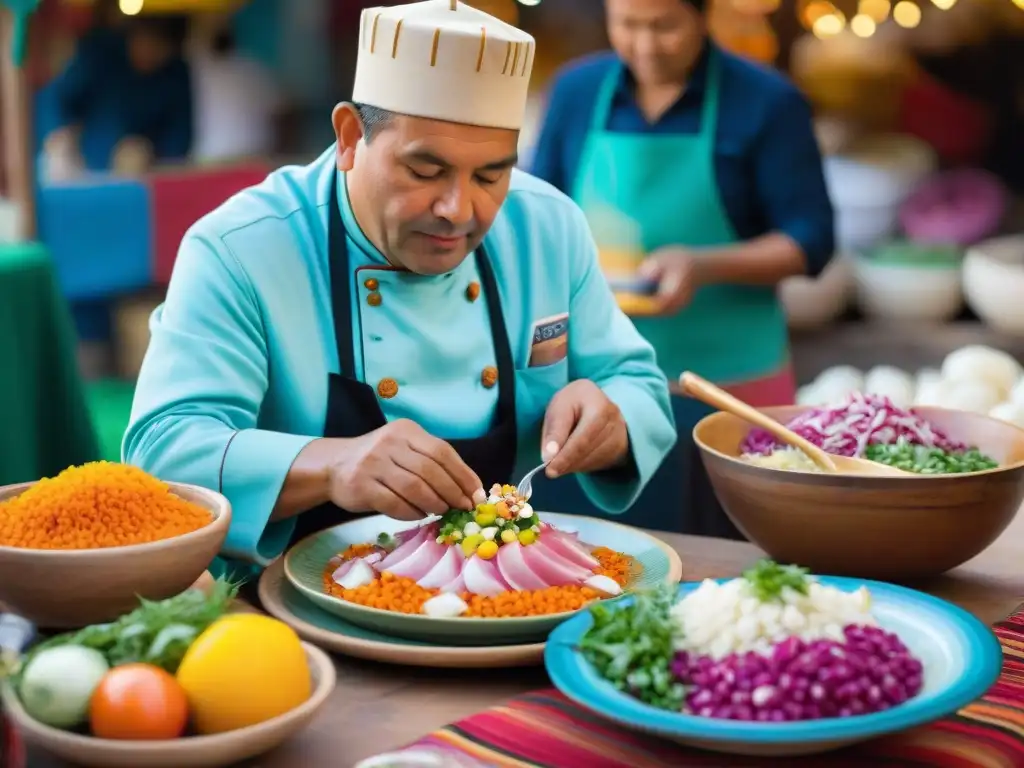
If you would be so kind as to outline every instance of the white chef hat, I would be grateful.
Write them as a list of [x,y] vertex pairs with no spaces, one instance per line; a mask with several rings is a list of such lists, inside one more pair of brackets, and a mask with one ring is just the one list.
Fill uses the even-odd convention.
[[402,114],[479,126],[513,129],[522,128],[536,46],[533,37],[513,26],[457,0],[430,0],[405,5],[365,9],[361,16],[358,60],[352,101]]

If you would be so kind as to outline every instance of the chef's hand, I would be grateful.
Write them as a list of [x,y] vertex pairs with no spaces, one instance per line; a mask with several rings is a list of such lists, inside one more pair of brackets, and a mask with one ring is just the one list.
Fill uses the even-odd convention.
[[331,501],[343,509],[353,512],[379,512],[400,520],[417,520],[432,514],[442,514],[452,509],[471,509],[486,498],[480,478],[467,466],[449,443],[432,436],[413,421],[402,419],[388,424],[363,436],[346,441],[340,459],[332,466],[330,474]]
[[690,251],[677,247],[666,247],[654,251],[640,266],[641,277],[657,282],[658,288],[653,298],[656,303],[656,314],[669,315],[677,313],[688,305],[700,284],[698,266],[698,262]]
[[572,473],[593,472],[611,468],[626,460],[629,447],[627,427],[619,409],[596,384],[589,380],[578,380],[570,383],[556,394],[547,408],[542,433],[542,459],[549,462],[546,473],[549,478]]

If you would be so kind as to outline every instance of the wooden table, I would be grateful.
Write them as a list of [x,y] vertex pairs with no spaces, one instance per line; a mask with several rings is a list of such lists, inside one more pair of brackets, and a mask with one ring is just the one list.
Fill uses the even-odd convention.
[[[516,695],[550,684],[542,670],[479,671],[437,670],[390,666],[337,657],[338,685],[331,702],[303,735],[272,753],[245,764],[253,768],[306,768],[310,766],[352,767],[361,759],[400,747],[445,724],[470,715]],[[914,586],[959,604],[990,624],[1011,613],[1024,599],[1024,513],[989,550],[947,576]],[[762,554],[756,547],[743,543],[668,534],[658,534],[681,554],[684,580],[735,576]],[[29,764],[35,768],[67,768],[65,764],[33,754]]]

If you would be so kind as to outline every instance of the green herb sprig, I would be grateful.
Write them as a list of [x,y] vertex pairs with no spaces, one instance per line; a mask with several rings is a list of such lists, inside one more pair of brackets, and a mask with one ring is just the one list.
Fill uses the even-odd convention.
[[763,602],[774,602],[780,600],[784,589],[789,588],[801,594],[806,595],[811,581],[807,569],[791,565],[781,565],[769,559],[762,559],[751,568],[744,572],[743,577],[751,586],[756,597]]
[[95,625],[54,637],[34,647],[24,660],[23,669],[35,654],[45,649],[65,645],[80,645],[100,651],[112,666],[140,662],[156,665],[171,673],[175,673],[185,653],[197,637],[212,623],[225,614],[242,584],[219,578],[211,586],[208,593],[198,589],[190,589],[166,600],[156,601],[141,599],[139,607],[111,623]]
[[687,688],[675,679],[671,671],[671,663],[675,654],[675,643],[681,631],[671,614],[676,592],[676,584],[668,584],[649,591],[638,591],[630,605],[600,604],[590,608],[594,623],[580,641],[579,650],[603,677],[619,689],[650,705],[672,711],[681,711]]

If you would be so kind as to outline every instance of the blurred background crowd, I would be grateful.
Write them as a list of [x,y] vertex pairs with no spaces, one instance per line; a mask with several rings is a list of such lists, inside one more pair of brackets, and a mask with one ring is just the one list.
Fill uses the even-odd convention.
[[[333,140],[329,111],[352,87],[360,12],[381,0],[41,0],[36,8],[22,69],[4,61],[0,178],[0,357],[18,360],[23,374],[0,379],[0,403],[19,403],[16,414],[2,416],[8,433],[31,418],[38,432],[39,409],[53,410],[55,387],[80,387],[52,417],[77,419],[105,457],[116,460],[136,374],[148,340],[147,319],[169,278],[182,233],[198,218],[284,162],[308,162]],[[789,74],[811,102],[836,219],[837,256],[818,279],[792,278],[781,287],[792,330],[798,379],[805,385],[830,364],[926,366],[960,344],[981,341],[1024,353],[1024,253],[1019,201],[1024,194],[1024,0],[713,0],[708,11],[712,37],[724,48]],[[551,77],[567,60],[609,47],[599,0],[476,0],[470,3],[530,32],[538,41],[529,124],[521,136],[521,155],[528,166]],[[0,484],[45,475],[18,438],[20,460],[0,461]],[[39,252],[53,269],[49,277],[24,277]],[[890,323],[888,332],[864,331],[863,318]],[[10,6],[35,6],[34,0],[4,0]],[[29,137],[24,154],[16,134]]]

